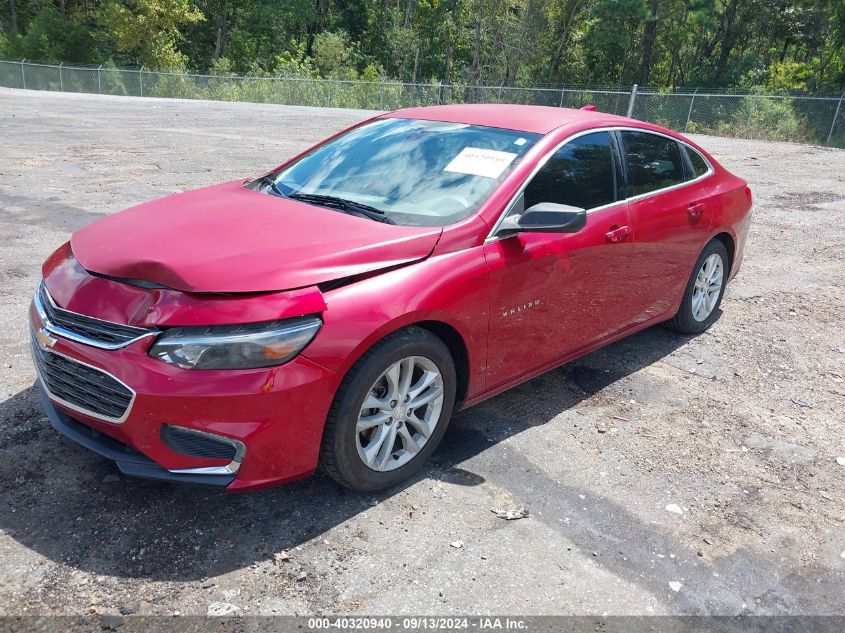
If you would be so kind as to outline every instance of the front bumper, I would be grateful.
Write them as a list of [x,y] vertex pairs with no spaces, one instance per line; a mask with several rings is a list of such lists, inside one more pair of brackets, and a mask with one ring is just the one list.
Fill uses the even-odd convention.
[[[61,337],[54,337],[51,348],[47,351],[93,369],[99,369],[132,390],[134,395],[124,416],[117,420],[89,414],[83,408],[70,406],[66,400],[44,389],[44,377],[39,374],[39,385],[46,414],[55,428],[76,442],[116,462],[120,470],[128,475],[183,482],[226,486],[231,490],[246,490],[290,481],[310,475],[316,468],[323,427],[333,394],[334,374],[301,356],[282,366],[259,370],[215,371],[180,369],[146,355],[153,338],[145,338],[117,350],[100,349]],[[167,426],[219,438],[230,438],[233,445],[243,446],[237,465],[231,458],[199,456],[178,452],[163,439],[162,430]],[[34,305],[29,312],[34,341],[43,324]]]
[[227,486],[234,481],[236,475],[211,475],[176,473],[166,470],[148,457],[126,445],[72,418],[55,407],[39,379],[38,389],[43,409],[54,428],[73,441],[106,458],[114,461],[119,470],[126,475],[184,483],[223,486]]

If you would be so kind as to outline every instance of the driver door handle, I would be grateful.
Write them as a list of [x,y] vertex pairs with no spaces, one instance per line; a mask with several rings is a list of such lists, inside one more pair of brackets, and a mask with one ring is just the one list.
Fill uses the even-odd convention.
[[612,229],[606,233],[606,237],[609,242],[614,243],[618,243],[624,241],[627,235],[631,234],[631,227],[626,225],[626,226],[617,227]]

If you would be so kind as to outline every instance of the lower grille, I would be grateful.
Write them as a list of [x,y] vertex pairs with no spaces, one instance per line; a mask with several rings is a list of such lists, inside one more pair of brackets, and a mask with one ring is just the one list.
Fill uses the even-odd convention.
[[217,438],[211,434],[178,427],[170,425],[163,425],[160,434],[161,440],[173,451],[182,454],[197,457],[201,457],[232,460],[236,454],[236,447],[229,441]]
[[100,370],[52,351],[42,350],[32,336],[31,341],[32,354],[37,372],[52,399],[77,411],[110,422],[119,423],[123,421],[134,398],[134,392],[115,378]]

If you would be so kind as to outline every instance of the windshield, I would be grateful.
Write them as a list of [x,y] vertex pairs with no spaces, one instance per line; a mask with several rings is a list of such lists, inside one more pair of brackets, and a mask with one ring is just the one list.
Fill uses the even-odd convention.
[[273,176],[276,190],[286,196],[301,197],[310,204],[321,203],[302,194],[329,196],[368,206],[383,212],[392,223],[419,226],[444,226],[466,218],[476,210],[540,136],[536,134],[472,125],[393,118],[386,118],[367,123],[321,146]]

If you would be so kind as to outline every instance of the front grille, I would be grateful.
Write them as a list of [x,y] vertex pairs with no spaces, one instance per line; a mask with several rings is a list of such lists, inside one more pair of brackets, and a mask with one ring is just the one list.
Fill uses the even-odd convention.
[[38,346],[34,338],[31,338],[32,354],[37,372],[49,394],[56,401],[80,412],[112,422],[122,422],[134,397],[134,392],[125,385],[107,373],[54,352],[45,350]]
[[233,460],[237,451],[233,444],[222,439],[218,439],[207,433],[185,429],[170,425],[163,425],[160,434],[161,439],[172,451],[190,456]]
[[115,348],[124,346],[135,340],[156,333],[152,330],[105,321],[66,310],[57,306],[50,296],[43,281],[36,294],[39,309],[45,322],[45,327],[54,330],[56,334],[96,346],[110,348]]

